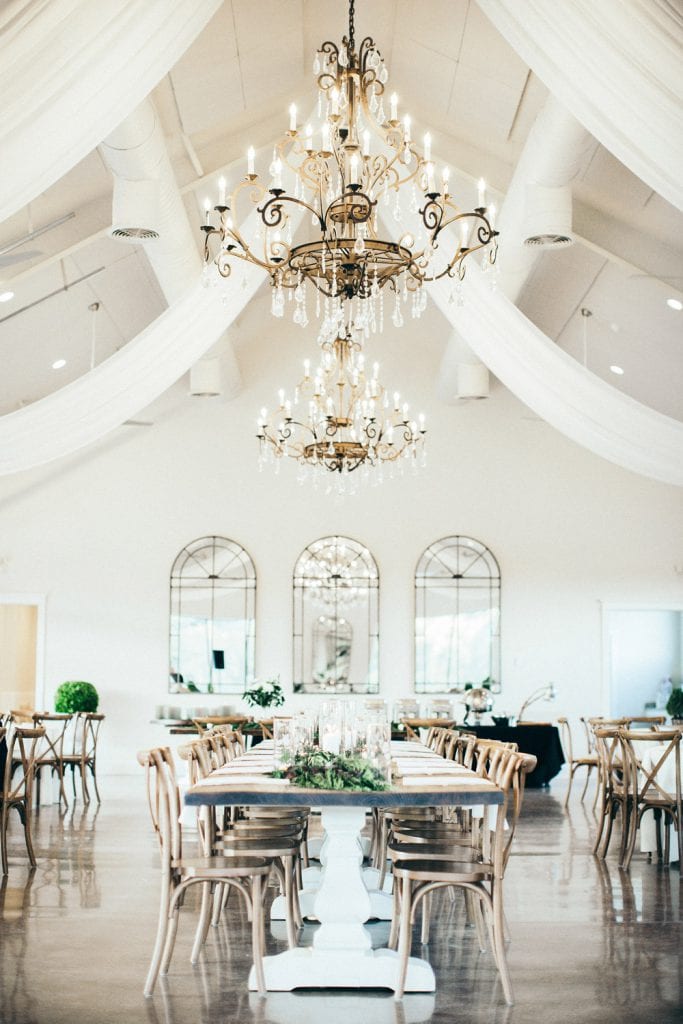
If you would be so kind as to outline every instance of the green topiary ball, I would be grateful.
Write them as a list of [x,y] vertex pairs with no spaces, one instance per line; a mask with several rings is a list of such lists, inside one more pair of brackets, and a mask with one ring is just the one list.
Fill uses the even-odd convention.
[[66,681],[58,687],[55,697],[55,709],[57,713],[96,712],[99,704],[99,695],[93,684],[85,681]]

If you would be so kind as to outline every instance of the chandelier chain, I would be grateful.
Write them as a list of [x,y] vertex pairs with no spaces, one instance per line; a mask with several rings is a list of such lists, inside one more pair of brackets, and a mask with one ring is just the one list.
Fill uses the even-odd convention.
[[353,52],[355,48],[355,0],[349,0],[349,51]]

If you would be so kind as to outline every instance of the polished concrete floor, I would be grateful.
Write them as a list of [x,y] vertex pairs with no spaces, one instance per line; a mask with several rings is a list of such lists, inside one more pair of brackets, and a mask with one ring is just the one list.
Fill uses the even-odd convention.
[[[602,866],[590,854],[594,818],[574,793],[569,814],[562,813],[563,781],[548,791],[529,791],[508,871],[506,905],[512,940],[508,951],[517,1004],[506,1008],[490,954],[479,954],[472,930],[464,927],[461,901],[441,897],[434,916],[430,946],[424,951],[436,970],[436,995],[411,995],[399,1005],[387,991],[270,993],[265,1000],[246,992],[249,930],[236,908],[210,936],[199,966],[188,963],[195,907],[187,904],[169,977],[161,980],[152,1000],[143,999],[142,988],[155,929],[158,895],[157,854],[139,777],[103,779],[103,805],[84,811],[80,803],[61,816],[55,806],[42,807],[36,819],[37,871],[27,872],[18,822],[12,823],[10,873],[0,887],[0,1024],[218,1024],[223,1021],[244,1024],[420,1024],[575,1024],[683,1021],[683,933],[679,871],[650,863],[637,854],[628,875],[618,870],[613,856]],[[371,925],[374,944],[384,944],[388,925]],[[285,948],[280,931],[269,936],[269,951]],[[313,925],[306,927],[304,941],[310,941]]]

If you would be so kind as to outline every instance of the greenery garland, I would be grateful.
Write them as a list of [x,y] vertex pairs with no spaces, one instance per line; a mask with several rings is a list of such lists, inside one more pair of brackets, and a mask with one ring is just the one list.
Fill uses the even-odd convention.
[[356,756],[349,757],[318,749],[311,749],[296,755],[292,765],[284,770],[276,770],[271,774],[277,778],[287,778],[300,788],[323,789],[341,791],[383,791],[388,789],[389,785],[379,770],[366,759]]

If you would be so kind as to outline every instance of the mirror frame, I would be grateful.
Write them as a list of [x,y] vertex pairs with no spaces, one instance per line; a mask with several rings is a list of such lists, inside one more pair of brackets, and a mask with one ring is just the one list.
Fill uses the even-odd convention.
[[[424,550],[418,561],[415,572],[414,661],[414,687],[416,694],[462,693],[467,682],[479,687],[484,680],[459,679],[460,673],[456,670],[456,680],[450,683],[442,680],[432,681],[425,679],[426,655],[424,648],[425,604],[430,587],[452,585],[457,609],[462,579],[480,581],[480,586],[470,587],[465,589],[489,590],[489,608],[497,611],[496,620],[490,623],[488,638],[488,670],[487,678],[491,680],[493,692],[500,692],[501,645],[501,575],[499,563],[488,547],[474,538],[463,535],[451,535],[435,541]],[[448,567],[449,575],[430,572],[441,553],[449,549],[456,549],[455,573]],[[466,567],[460,563],[462,550],[477,551],[477,557]],[[420,633],[418,613],[422,602],[422,620],[423,625]],[[422,641],[422,666],[420,666],[420,641]]]
[[[293,688],[295,693],[318,694],[330,696],[337,694],[373,694],[379,691],[379,570],[375,559],[366,546],[348,537],[336,534],[320,538],[307,545],[296,560],[293,573]],[[361,681],[351,679],[343,688],[325,687],[304,678],[304,667],[306,663],[305,643],[312,642],[315,617],[308,612],[310,624],[307,620],[306,591],[314,586],[329,586],[332,593],[333,618],[344,605],[341,595],[348,584],[367,591],[367,636],[368,654],[366,678]],[[360,562],[365,570],[361,575],[345,577],[348,582],[342,584],[340,575],[324,577],[325,565],[319,558],[321,551],[337,549],[342,543],[352,555],[349,565]],[[317,564],[320,571],[316,576],[310,575],[310,566]]]
[[[256,570],[251,556],[239,543],[219,535],[208,535],[192,541],[183,547],[174,560],[170,576],[169,663],[169,692],[227,693],[242,694],[254,677],[255,660]],[[182,612],[182,597],[183,579],[193,579],[196,585],[205,580],[211,595],[212,607],[216,592],[239,589],[244,591],[244,629],[243,676],[239,684],[227,685],[215,679],[215,673],[221,671],[214,663],[214,657],[208,660],[208,679],[197,684],[198,690],[187,691],[178,689],[181,684],[173,679],[174,671],[180,673],[180,650],[181,632],[179,623]],[[209,548],[211,552],[210,564],[207,568],[195,557]],[[241,575],[222,575],[237,562],[241,569]],[[222,568],[217,560],[222,552],[228,560]],[[200,568],[192,577],[186,570],[192,566]]]

